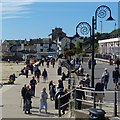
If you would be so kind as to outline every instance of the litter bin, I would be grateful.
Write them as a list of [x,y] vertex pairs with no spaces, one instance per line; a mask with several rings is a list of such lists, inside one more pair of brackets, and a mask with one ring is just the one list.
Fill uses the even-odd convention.
[[60,66],[58,69],[58,75],[62,75],[62,68]]
[[106,112],[103,110],[102,109],[90,108],[89,111],[89,120],[105,120],[105,116]]

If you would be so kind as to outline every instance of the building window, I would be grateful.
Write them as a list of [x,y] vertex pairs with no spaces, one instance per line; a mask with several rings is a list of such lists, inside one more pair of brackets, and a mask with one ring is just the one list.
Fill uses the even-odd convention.
[[41,49],[41,52],[43,52],[43,49]]
[[41,43],[40,46],[43,46],[43,43]]

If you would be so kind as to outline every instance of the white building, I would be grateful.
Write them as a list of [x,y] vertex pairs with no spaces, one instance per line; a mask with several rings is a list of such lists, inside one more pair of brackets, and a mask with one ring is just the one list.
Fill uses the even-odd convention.
[[108,54],[112,56],[120,56],[120,38],[113,38],[109,39],[101,40],[98,41],[99,45],[99,53],[102,54]]
[[67,37],[63,37],[65,38],[61,39],[61,47],[62,53],[66,47],[67,48],[69,49],[70,47],[70,39]]
[[31,39],[30,44],[33,44],[36,48],[36,50],[38,57],[41,56],[55,55],[54,56],[56,55],[57,47],[56,43],[55,43],[49,38],[45,38],[41,39]]

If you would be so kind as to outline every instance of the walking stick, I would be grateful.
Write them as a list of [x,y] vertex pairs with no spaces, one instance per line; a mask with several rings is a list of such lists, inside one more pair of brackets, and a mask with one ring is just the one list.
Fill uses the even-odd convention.
[[22,106],[22,99],[21,97],[20,106],[21,108]]

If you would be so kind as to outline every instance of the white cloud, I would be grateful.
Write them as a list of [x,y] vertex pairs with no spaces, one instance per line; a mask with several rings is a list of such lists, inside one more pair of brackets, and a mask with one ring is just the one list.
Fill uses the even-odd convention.
[[[21,15],[24,14],[26,13],[26,15],[29,11],[29,8],[28,10],[27,5],[31,4],[35,2],[39,2],[39,0],[19,0],[21,1],[15,0],[10,0],[12,1],[8,0],[3,0],[2,3],[2,10],[1,8],[0,12],[2,12],[2,18],[5,19],[11,18],[15,18],[15,15],[17,19],[18,18],[21,13]],[[20,18],[21,17],[23,16],[20,16]]]
[[17,18],[22,18],[20,16],[14,15],[16,16],[12,15],[14,16],[10,15],[12,16],[5,16],[2,18],[6,19]]
[[[2,9],[0,9],[0,12],[2,12],[2,18],[5,19],[11,18],[15,18],[15,15],[17,19],[20,15],[21,18],[23,13],[24,15],[26,12],[26,15],[29,11],[28,7],[26,6],[36,2],[91,2],[89,1],[94,2],[96,2],[96,0],[89,0],[91,1],[87,0],[56,0],[58,1],[54,0],[2,0]],[[118,0],[101,0],[98,2],[115,2],[115,1],[117,2]]]

